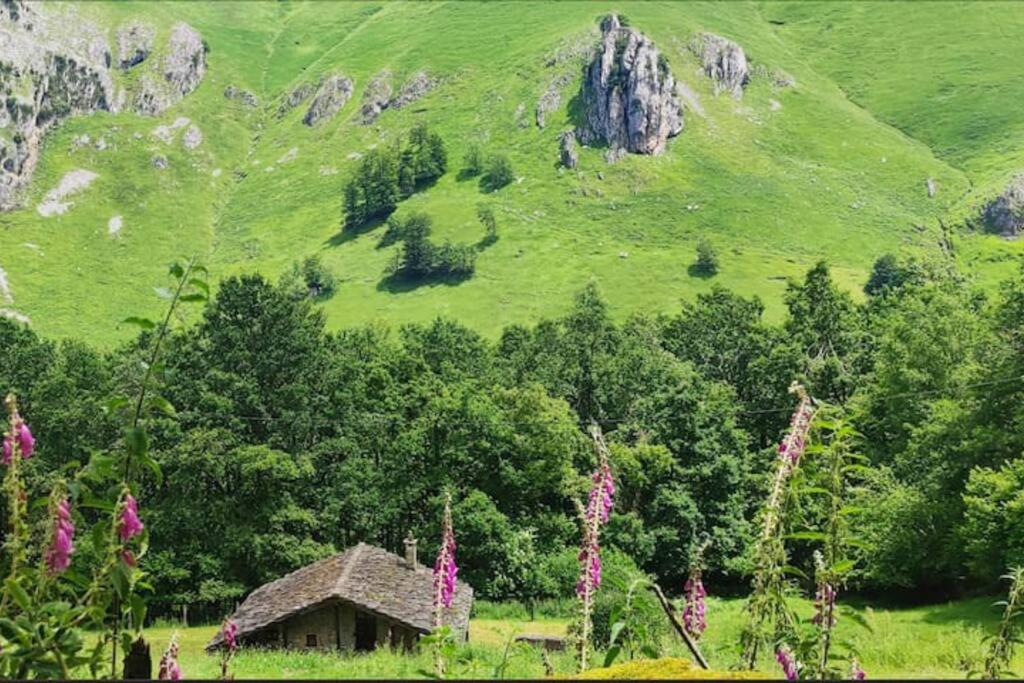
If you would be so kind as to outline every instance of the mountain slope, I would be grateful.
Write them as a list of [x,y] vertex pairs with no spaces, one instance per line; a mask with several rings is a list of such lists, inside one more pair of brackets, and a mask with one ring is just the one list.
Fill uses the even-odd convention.
[[[209,47],[207,74],[199,88],[158,119],[105,113],[70,120],[48,136],[26,209],[0,215],[0,266],[7,272],[14,304],[43,334],[87,336],[107,344],[131,332],[112,325],[127,314],[153,310],[151,291],[168,259],[198,252],[217,277],[255,269],[274,278],[303,257],[318,253],[340,281],[337,293],[322,304],[334,328],[374,320],[405,321],[450,314],[487,333],[565,310],[574,291],[596,277],[617,313],[666,310],[717,283],[764,298],[771,316],[779,315],[785,280],[826,257],[843,285],[858,291],[875,257],[887,251],[937,252],[939,219],[962,209],[974,181],[994,188],[1021,157],[1024,110],[1001,107],[978,135],[963,137],[971,106],[986,114],[1003,100],[973,98],[968,75],[942,83],[946,60],[923,77],[897,50],[857,50],[857,42],[886,31],[914,35],[931,15],[928,6],[879,6],[863,11],[825,5],[626,3],[461,3],[85,4],[76,9],[112,28],[133,16],[165,28],[183,19],[200,31]],[[475,216],[477,203],[490,203],[497,214],[500,240],[480,253],[475,277],[458,285],[436,284],[398,290],[381,283],[395,247],[377,249],[381,228],[353,236],[341,232],[341,186],[369,148],[390,144],[420,120],[446,140],[451,170],[433,186],[401,203],[397,214],[423,210],[433,217],[435,239],[476,243],[483,235]],[[583,149],[577,172],[557,168],[559,132],[569,128],[582,65],[573,49],[595,42],[599,17],[617,10],[656,42],[676,77],[693,92],[683,131],[660,157],[631,156],[609,165],[600,149]],[[742,44],[753,65],[790,73],[796,85],[779,88],[768,75],[755,75],[740,101],[714,91],[686,44],[698,30],[721,34]],[[354,95],[333,119],[315,128],[303,124],[304,104],[279,116],[280,101],[296,87],[336,72],[354,80]],[[385,110],[371,126],[360,123],[360,105],[369,81],[386,68],[396,88],[420,70],[441,82],[412,106]],[[458,173],[464,153],[473,142],[489,153],[509,154],[518,182],[491,194]],[[88,169],[99,176],[65,215],[43,217],[33,209],[43,196],[73,169]],[[976,34],[956,35],[957,14],[942,14],[944,49],[949,63],[977,58]],[[186,116],[203,131],[203,143],[194,150],[156,139],[152,130]],[[687,274],[699,236],[707,237],[720,253],[721,273],[710,281]],[[534,109],[546,87],[564,73],[573,77],[543,130],[534,124]],[[228,86],[249,91],[260,100],[255,109],[223,95]],[[1007,78],[1024,47],[1008,40],[1001,75]],[[963,253],[1004,259],[1002,243],[976,248],[971,240]],[[72,147],[83,133],[108,140],[108,148]],[[119,237],[108,235],[112,216],[123,216]],[[1024,12],[1009,4],[1002,12],[1018,22]],[[924,188],[929,177],[941,188],[933,199]],[[152,156],[165,155],[168,168],[154,169]],[[927,103],[939,124],[917,114]]]

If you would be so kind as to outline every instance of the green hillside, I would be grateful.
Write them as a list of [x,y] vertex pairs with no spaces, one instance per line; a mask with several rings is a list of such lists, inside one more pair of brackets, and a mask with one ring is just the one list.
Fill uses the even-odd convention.
[[[1017,77],[1024,10],[1010,3],[960,5],[665,3],[85,3],[78,10],[112,29],[128,18],[139,17],[166,31],[178,20],[192,24],[209,44],[208,70],[200,87],[159,118],[107,113],[72,119],[48,135],[26,208],[0,216],[0,265],[7,273],[15,306],[44,335],[83,335],[108,344],[133,333],[114,324],[129,313],[149,313],[167,261],[181,254],[198,253],[217,278],[254,269],[274,278],[304,257],[318,253],[340,282],[336,294],[322,304],[332,328],[372,321],[425,320],[444,313],[491,335],[507,324],[565,312],[576,289],[597,278],[616,314],[668,310],[716,283],[765,299],[769,316],[778,317],[785,281],[826,257],[839,283],[858,292],[877,255],[902,250],[939,255],[940,218],[955,227],[1024,165],[1024,83]],[[599,149],[583,149],[578,171],[558,169],[558,133],[571,127],[570,102],[579,89],[577,63],[546,64],[561,49],[596,39],[598,19],[612,10],[621,13],[656,42],[677,78],[695,92],[700,108],[687,107],[685,128],[661,157],[630,156],[608,165]],[[382,228],[353,236],[341,233],[341,189],[363,152],[394,141],[420,120],[441,134],[447,145],[451,169],[434,186],[400,203],[398,216],[422,210],[434,217],[434,238],[476,243],[483,234],[475,215],[478,202],[491,203],[497,215],[500,239],[479,255],[475,277],[458,285],[432,284],[398,290],[382,284],[382,273],[397,247],[376,248]],[[715,94],[685,44],[698,30],[721,34],[742,44],[754,68],[781,69],[795,77],[795,86],[780,87],[757,75],[740,100]],[[353,78],[355,93],[336,117],[319,127],[303,126],[304,105],[279,116],[280,100],[296,86],[334,72]],[[392,71],[396,87],[421,69],[443,82],[411,107],[385,111],[371,126],[359,122],[359,107],[365,86],[382,68]],[[493,194],[458,174],[462,156],[474,142],[487,153],[507,153],[518,180]],[[966,236],[958,242],[958,256],[984,278],[1004,272],[1017,246],[992,237]],[[34,207],[66,172],[88,169],[99,176],[64,215],[42,217]],[[543,130],[534,125],[534,108],[549,83],[566,70],[577,76]],[[152,130],[186,116],[203,131],[203,143],[193,151],[155,138]],[[688,274],[697,238],[712,242],[722,263],[719,275],[709,280]],[[253,92],[260,101],[255,109],[224,97],[228,85]],[[107,141],[106,149],[73,146],[82,134]],[[108,221],[122,216],[120,236],[108,235]],[[169,168],[154,169],[151,157],[166,155]],[[940,187],[934,199],[924,189],[929,177]]]

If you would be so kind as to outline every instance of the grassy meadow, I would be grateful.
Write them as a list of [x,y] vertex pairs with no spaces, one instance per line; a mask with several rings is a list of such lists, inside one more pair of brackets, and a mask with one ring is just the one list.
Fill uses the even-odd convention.
[[[862,663],[870,678],[963,678],[970,670],[979,668],[985,651],[982,638],[994,632],[999,614],[988,597],[910,608],[885,608],[856,602],[855,607],[871,627],[870,631],[848,619],[840,620],[837,637],[848,640],[860,651]],[[384,650],[358,655],[298,652],[242,650],[231,666],[237,678],[418,678],[433,670],[430,652],[407,655]],[[470,643],[463,648],[464,659],[454,669],[459,677],[492,678],[503,657],[509,637],[523,633],[563,635],[569,619],[540,616],[533,622],[520,610],[497,610],[483,603],[476,610],[484,615],[470,621]],[[743,621],[743,600],[710,598],[708,605],[708,629],[700,645],[714,669],[728,669],[737,661],[736,644]],[[156,658],[172,634],[177,631],[181,648],[180,661],[186,678],[215,678],[219,673],[219,658],[205,653],[203,648],[217,630],[218,626],[178,627],[162,622],[146,631]],[[510,678],[540,678],[545,674],[537,651],[523,645],[510,649],[504,676]],[[554,654],[551,659],[558,673],[571,673],[574,662],[569,654]],[[674,636],[665,641],[665,656],[687,657],[687,651]],[[774,661],[765,656],[759,669],[771,677],[781,677]],[[1017,653],[1014,670],[1024,672],[1024,652]],[[810,601],[802,601],[800,609],[810,614]],[[593,662],[600,662],[604,653],[598,653]]]
[[[677,309],[679,301],[718,284],[765,299],[769,319],[780,318],[785,281],[826,257],[838,282],[858,295],[876,256],[893,251],[937,255],[940,218],[955,227],[1022,162],[1024,126],[1014,72],[1022,48],[1014,30],[1024,19],[1014,4],[847,6],[776,3],[192,3],[96,3],[47,6],[52,11],[77,12],[112,29],[129,18],[144,18],[165,33],[180,19],[195,25],[210,46],[208,73],[198,89],[159,118],[104,114],[70,120],[48,136],[26,209],[0,215],[0,265],[8,275],[15,308],[44,336],[79,336],[107,346],[132,334],[116,322],[130,314],[153,314],[165,264],[177,255],[197,253],[217,278],[253,270],[274,278],[308,255],[319,254],[338,280],[338,291],[322,304],[332,328],[383,321],[391,325],[449,315],[492,337],[504,326],[564,313],[573,294],[593,279],[601,284],[616,315]],[[577,172],[557,168],[557,135],[570,127],[580,61],[550,59],[594,40],[599,17],[618,10],[656,42],[676,75],[694,94],[683,131],[660,158],[631,156],[609,166],[598,149],[583,149]],[[471,281],[395,288],[382,283],[382,272],[397,247],[377,248],[381,228],[352,235],[340,232],[342,185],[366,150],[390,144],[419,120],[441,133],[447,143],[450,171],[433,186],[401,203],[397,215],[423,210],[433,217],[435,239],[476,243],[483,233],[474,213],[479,202],[489,202],[497,215],[500,239],[481,253]],[[715,93],[686,44],[700,30],[735,38],[745,49],[756,75],[740,101]],[[355,95],[333,120],[315,128],[302,125],[303,106],[280,115],[280,99],[295,87],[336,71],[355,79]],[[359,104],[368,81],[383,68],[392,71],[394,88],[421,69],[443,82],[413,106],[384,112],[371,126],[359,123]],[[965,234],[956,254],[987,284],[1009,269],[1020,245]],[[518,180],[493,194],[457,173],[470,144],[510,156]],[[82,168],[100,175],[65,215],[42,217],[33,208],[67,171]],[[160,141],[151,131],[182,116],[203,131],[204,142],[194,151]],[[708,280],[688,273],[698,237],[708,238],[720,254],[720,274]],[[565,73],[574,77],[542,130],[534,124],[535,105],[549,83]],[[260,99],[256,109],[223,97],[227,85],[249,90]],[[979,31],[997,25],[998,48],[980,46]],[[764,72],[779,69],[793,76],[795,85],[780,88]],[[106,141],[106,149],[71,144],[82,134]],[[124,221],[119,237],[108,235],[107,222],[116,215]],[[151,157],[166,155],[170,168],[154,169]],[[939,184],[934,199],[924,191],[927,177]]]

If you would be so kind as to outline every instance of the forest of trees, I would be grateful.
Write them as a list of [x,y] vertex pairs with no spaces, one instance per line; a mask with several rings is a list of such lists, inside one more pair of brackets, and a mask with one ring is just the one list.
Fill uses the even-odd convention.
[[[160,467],[148,473],[138,495],[151,536],[146,565],[154,589],[149,601],[153,614],[185,605],[214,617],[260,583],[361,540],[399,551],[405,534],[435,540],[443,491],[452,490],[462,575],[482,597],[530,599],[571,594],[578,536],[573,500],[585,493],[594,457],[585,428],[596,421],[608,436],[619,492],[603,541],[655,575],[670,593],[680,591],[695,544],[709,536],[707,583],[719,590],[746,586],[752,523],[795,400],[786,390],[795,378],[818,400],[840,407],[859,433],[858,448],[868,459],[855,488],[860,554],[853,588],[908,595],[990,589],[1009,565],[1024,562],[1024,458],[1024,271],[988,298],[953,273],[887,258],[874,274],[863,304],[837,288],[823,263],[786,288],[786,317],[779,325],[764,322],[762,303],[716,288],[668,316],[634,316],[616,323],[596,287],[586,286],[564,318],[508,328],[493,342],[450,319],[389,329],[378,324],[329,333],[314,300],[301,288],[251,275],[224,279],[199,319],[170,338],[159,390],[178,411],[150,422],[151,450]],[[107,353],[75,340],[52,342],[9,320],[0,320],[0,385],[17,393],[39,441],[38,455],[25,463],[34,497],[45,496],[50,479],[117,446],[118,433],[102,406],[109,395],[131,390],[152,332]],[[794,563],[810,563],[795,542]]]

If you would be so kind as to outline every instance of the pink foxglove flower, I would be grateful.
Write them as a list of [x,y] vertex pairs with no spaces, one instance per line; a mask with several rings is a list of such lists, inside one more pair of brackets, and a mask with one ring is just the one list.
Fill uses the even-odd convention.
[[237,625],[230,619],[226,619],[223,624],[221,632],[223,639],[228,651],[232,652],[236,650],[238,646],[237,639]]
[[13,439],[7,435],[3,440],[2,453],[2,463],[5,465],[10,465],[13,455]]
[[706,627],[706,592],[702,582],[701,570],[695,566],[692,570],[684,586],[685,602],[683,613],[683,624],[688,634],[696,640],[700,638]]
[[792,416],[789,431],[779,446],[779,452],[780,458],[788,459],[789,463],[795,466],[799,461],[806,447],[807,436],[814,413],[813,403],[801,386],[797,390],[801,401]]
[[615,491],[614,479],[608,462],[603,458],[598,468],[591,477],[592,485],[588,497],[588,503],[584,513],[584,531],[578,558],[580,562],[580,575],[576,588],[577,595],[586,601],[600,585],[602,577],[599,537],[600,527],[607,522],[614,502],[613,498]]
[[456,543],[453,528],[450,505],[450,497],[445,502],[442,525],[442,542],[435,562],[434,571],[435,610],[450,608],[456,590],[458,567],[456,563]]
[[850,680],[866,680],[866,672],[862,669],[858,660],[854,658],[851,663]]
[[53,523],[53,535],[50,547],[45,551],[44,560],[46,565],[51,574],[56,574],[65,571],[70,565],[70,557],[74,550],[73,540],[75,529],[70,513],[70,503],[65,497],[55,507]]
[[141,533],[144,527],[138,516],[137,502],[130,493],[125,495],[123,506],[120,517],[118,527],[119,534],[122,542],[126,542],[135,536]]
[[794,681],[799,679],[799,665],[789,648],[784,645],[776,649],[776,660],[782,669],[787,681]]
[[121,556],[122,561],[129,567],[135,567],[137,563],[137,560],[131,550],[127,549],[122,551]]
[[16,435],[18,443],[23,459],[27,459],[31,458],[34,452],[35,440],[27,424],[23,421],[19,421]]
[[176,681],[181,679],[182,675],[180,665],[178,661],[179,652],[176,633],[172,638],[170,643],[160,659],[158,676],[159,680],[169,680]]

